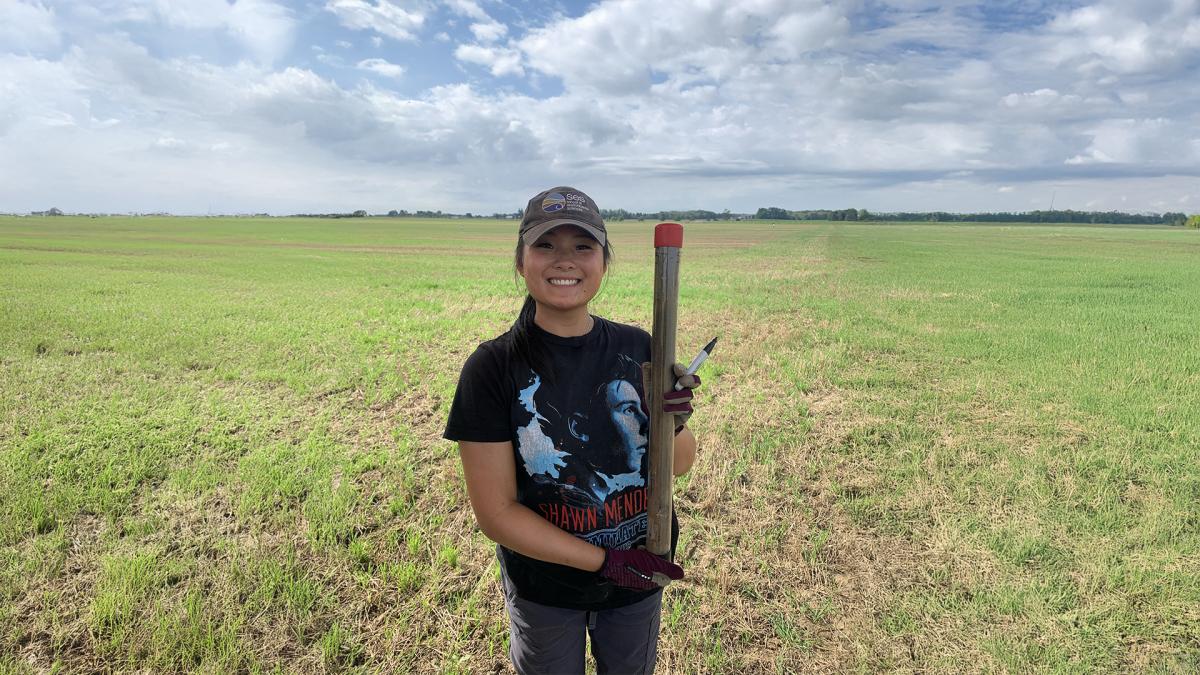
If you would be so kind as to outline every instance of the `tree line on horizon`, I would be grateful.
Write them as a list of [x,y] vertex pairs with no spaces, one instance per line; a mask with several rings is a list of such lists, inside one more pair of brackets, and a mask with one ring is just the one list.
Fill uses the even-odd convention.
[[[778,207],[761,207],[754,213],[734,213],[727,209],[721,212],[701,209],[644,212],[621,209],[601,209],[601,215],[607,222],[619,222],[628,220],[687,221],[776,220],[910,222],[980,222],[1110,224],[1147,224],[1200,227],[1200,216],[1190,216],[1181,212],[1152,213],[1142,214],[1113,211],[1040,210],[1024,212],[996,212],[958,213],[941,211],[923,212],[871,212],[864,209],[837,209],[789,210]],[[449,218],[485,218],[490,216],[471,214],[457,214],[422,210],[418,211],[392,210],[387,215],[391,217]],[[498,219],[520,219],[523,214],[521,208],[509,213],[495,213],[489,217]]]
[[1155,224],[1180,226],[1200,220],[1200,216],[1193,216],[1190,220],[1187,214],[1175,212],[1140,214],[1112,211],[1040,210],[1024,212],[1000,212],[956,213],[939,211],[929,212],[897,212],[875,213],[864,209],[816,210],[792,211],[777,207],[765,207],[757,210],[753,218],[761,220],[871,221],[896,222],[989,222],[1044,223],[1117,224]]
[[[1044,223],[1107,224],[1136,224],[1182,226],[1200,230],[1200,215],[1188,215],[1181,212],[1149,213],[1142,214],[1113,211],[1039,210],[1025,212],[997,212],[959,213],[939,211],[927,212],[870,212],[864,209],[847,209],[789,210],[778,207],[761,207],[753,214],[732,213],[728,208],[720,213],[708,210],[675,210],[651,212],[633,212],[622,209],[601,209],[601,215],[608,222],[631,220],[680,221],[781,220],[808,221],[937,222]],[[496,212],[489,216],[469,212],[462,214],[424,210],[392,210],[384,214],[371,214],[365,210],[346,212],[292,214],[286,217],[321,218],[411,217],[433,219],[521,219],[522,209],[506,213]],[[56,207],[43,211],[29,212],[30,216],[71,216]],[[168,213],[128,214],[168,216]],[[256,213],[253,217],[271,217],[266,213]],[[72,214],[94,216],[98,214]]]

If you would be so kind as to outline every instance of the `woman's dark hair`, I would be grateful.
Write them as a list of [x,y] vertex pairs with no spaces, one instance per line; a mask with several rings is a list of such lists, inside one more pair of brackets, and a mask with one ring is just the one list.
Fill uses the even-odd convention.
[[[548,364],[544,346],[533,329],[536,309],[536,303],[530,294],[526,294],[525,301],[511,330],[511,345],[512,355],[525,361],[533,371],[552,382],[554,378],[554,374]],[[518,274],[518,269],[523,266],[524,241],[518,236],[514,257],[514,279]],[[606,272],[614,256],[611,240],[607,238],[603,248],[603,259]]]

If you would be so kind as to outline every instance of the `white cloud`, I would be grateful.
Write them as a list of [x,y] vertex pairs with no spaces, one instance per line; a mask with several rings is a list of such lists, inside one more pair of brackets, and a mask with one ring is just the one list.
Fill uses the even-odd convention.
[[1142,105],[1148,103],[1150,99],[1149,93],[1143,91],[1120,91],[1117,94],[1121,101],[1132,106]]
[[1113,101],[1089,101],[1076,94],[1064,94],[1052,88],[1043,88],[1030,92],[1010,93],[1001,98],[1002,112],[1010,115],[1014,119],[1042,121],[1057,117],[1061,119],[1089,115],[1090,111],[1107,109],[1113,105]]
[[455,51],[455,57],[459,60],[488,67],[492,75],[499,77],[507,75],[522,76],[525,72],[522,66],[520,52],[514,49],[476,45],[459,45]]
[[[77,3],[64,0],[55,0],[66,14],[92,21],[102,27],[119,30],[129,28],[121,24],[139,24],[155,26],[158,38],[177,44],[192,39],[206,44],[212,40],[204,31],[220,31],[232,38],[252,57],[262,63],[271,65],[285,57],[294,43],[296,21],[290,9],[282,4],[269,0],[130,0],[94,0],[88,3]],[[174,29],[179,33],[171,36],[164,29]],[[144,31],[146,26],[138,26],[135,31]]]
[[215,141],[195,142],[170,135],[164,135],[153,140],[149,145],[149,150],[154,153],[169,155],[176,158],[187,157],[228,155],[236,152],[238,147],[227,141]]
[[490,21],[489,15],[473,0],[446,0],[446,5],[456,14],[481,21]]
[[186,143],[180,139],[168,136],[166,137],[160,137],[153,142],[154,147],[162,149],[175,149],[183,147]]
[[343,26],[356,30],[370,30],[399,41],[411,41],[416,39],[418,33],[425,23],[426,16],[420,7],[412,9],[406,9],[399,4],[386,0],[329,0],[325,4],[326,10],[336,15]]
[[[0,97],[0,119],[16,119],[0,134],[0,202],[7,208],[44,208],[52,186],[58,207],[80,210],[201,210],[210,198],[222,209],[293,211],[327,209],[337,204],[441,208],[462,197],[444,186],[470,184],[469,174],[487,175],[498,162],[524,162],[540,156],[539,142],[511,111],[533,109],[532,99],[484,96],[464,85],[436,88],[420,98],[409,99],[367,86],[350,91],[308,70],[293,67],[276,72],[249,64],[215,68],[189,59],[158,61],[142,48],[118,38],[99,41],[57,63],[26,57],[0,56],[1,88],[15,97]],[[403,182],[423,201],[387,202],[378,198]],[[118,124],[92,119],[93,105],[116,110],[124,120]],[[364,163],[377,167],[367,176],[360,173]],[[425,167],[418,175],[406,175],[417,165]]]
[[143,2],[125,3],[134,7],[145,6],[144,21],[156,16],[167,24],[192,29],[214,29],[224,27],[231,9],[230,4],[224,0],[179,0],[172,2],[158,0],[153,2]]
[[405,71],[404,67],[379,58],[373,58],[360,61],[357,65],[357,68],[374,72],[383,76],[398,79],[404,75]]
[[1131,74],[1184,67],[1200,48],[1200,7],[1195,0],[1166,0],[1154,3],[1133,3],[1116,0],[1107,0],[1059,14],[1048,26],[1048,37],[1055,41],[1048,55],[1053,62],[1070,66],[1086,73],[1094,73],[1100,70],[1124,74]]
[[238,0],[229,9],[226,21],[227,29],[245,45],[261,62],[273,64],[283,57],[290,48],[294,40],[295,22],[289,10],[281,5],[263,0]]
[[507,31],[507,26],[498,22],[492,21],[483,23],[475,23],[471,24],[470,29],[476,39],[481,42],[493,42],[504,36]]
[[29,2],[6,0],[0,3],[0,50],[18,52],[30,52],[39,53],[59,48],[61,44],[61,36],[56,24],[54,10],[38,2]]
[[562,78],[568,89],[584,91],[592,90],[609,95],[625,95],[648,91],[657,74],[683,80],[725,79],[758,68],[767,69],[827,45],[849,28],[848,15],[853,6],[848,0],[823,3],[812,0],[762,0],[755,2],[701,4],[650,0],[601,3],[584,16],[556,21],[528,33],[519,43],[529,65],[546,74]]
[[1122,119],[1106,120],[1089,130],[1091,141],[1085,151],[1066,160],[1066,164],[1075,165],[1118,163],[1143,166],[1156,164],[1185,165],[1200,163],[1199,145],[1191,138],[1191,148],[1187,142],[1181,143],[1187,136],[1188,132],[1176,123],[1166,119]]
[[[87,86],[77,69],[61,61],[53,61],[24,56],[0,55],[0,141],[11,140],[26,134],[37,135],[45,132],[46,127],[78,126],[85,127],[94,123],[90,101],[84,94]],[[0,143],[0,159],[4,156],[3,147]]]
[[[855,3],[770,0],[732,5],[631,1],[601,4],[584,16],[552,22],[517,41],[529,70],[559,78],[569,94],[617,102],[615,115],[638,130],[625,155],[634,171],[640,161],[662,168],[649,151],[677,148],[698,170],[763,166],[777,172],[820,170],[840,174],[902,173],[1048,166],[1070,160],[1122,162],[1132,156],[1116,129],[1096,125],[1122,107],[1155,100],[1151,92],[1122,98],[1105,91],[1106,85],[1081,80],[1074,65],[1046,69],[1038,66],[1055,57],[1054,31],[1031,33],[1018,50],[1007,47],[1008,38],[988,34],[966,13],[928,3],[891,3],[892,21],[865,34],[849,34]],[[1141,156],[1153,156],[1163,149],[1141,143]],[[489,55],[483,51],[468,55],[483,63]],[[1187,137],[1186,126],[1175,130]]]
[[1040,107],[1051,104],[1060,100],[1060,95],[1055,89],[1043,88],[1032,92],[1017,94],[1019,93],[1012,93],[1005,96],[1003,100],[1004,104],[1010,107],[1031,106],[1036,107]]
[[774,38],[772,45],[779,53],[794,58],[802,54],[824,48],[834,41],[843,38],[848,32],[850,23],[847,17],[834,6],[818,6],[785,15],[769,29],[769,34]]

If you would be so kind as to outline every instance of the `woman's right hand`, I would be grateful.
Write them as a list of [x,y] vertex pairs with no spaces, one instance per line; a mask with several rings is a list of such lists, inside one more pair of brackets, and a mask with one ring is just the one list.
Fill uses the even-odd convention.
[[643,549],[606,549],[604,563],[599,572],[601,576],[623,587],[638,590],[650,590],[667,585],[670,581],[682,579],[685,575],[681,567]]
[[687,367],[680,363],[676,363],[673,367],[679,389],[673,389],[663,394],[663,411],[675,415],[676,434],[685,425],[693,412],[692,402],[694,397],[693,390],[700,386],[701,381],[698,375],[687,373]]

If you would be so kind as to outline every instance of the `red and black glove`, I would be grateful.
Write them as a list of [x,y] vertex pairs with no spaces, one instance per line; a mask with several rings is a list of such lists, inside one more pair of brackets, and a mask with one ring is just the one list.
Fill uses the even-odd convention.
[[678,390],[673,389],[665,393],[663,411],[674,414],[676,419],[676,434],[681,431],[693,412],[692,402],[694,389],[700,386],[701,381],[698,375],[692,374],[686,374],[686,366],[676,363],[673,367],[677,382],[682,388]]
[[610,580],[619,586],[636,590],[650,590],[664,586],[673,580],[679,580],[685,576],[681,567],[642,549],[606,549],[605,561],[599,573],[602,577]]

